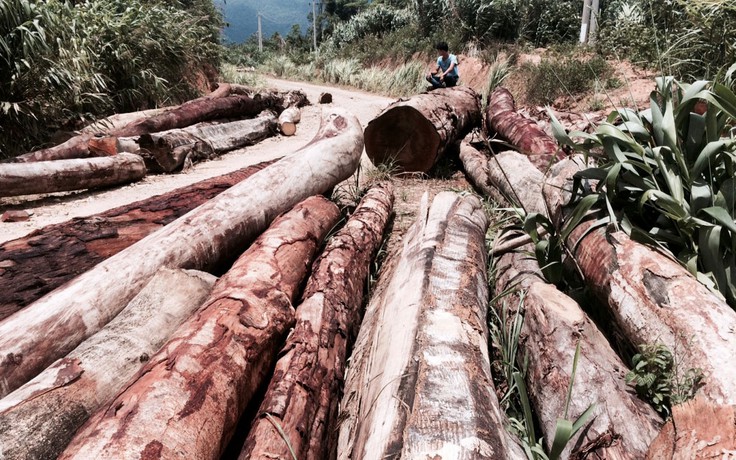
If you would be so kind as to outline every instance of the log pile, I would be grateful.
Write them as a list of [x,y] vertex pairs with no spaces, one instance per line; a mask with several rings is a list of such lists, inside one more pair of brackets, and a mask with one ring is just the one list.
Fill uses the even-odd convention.
[[417,220],[405,235],[400,253],[392,258],[391,269],[381,277],[383,281],[369,303],[355,346],[346,378],[345,391],[341,409],[337,459],[436,458],[444,452],[454,452],[455,458],[524,458],[505,429],[494,391],[486,349],[488,332],[485,320],[487,301],[485,234],[488,222],[477,198],[445,192],[436,196],[430,208],[427,194],[423,197]]
[[449,146],[461,140],[475,127],[480,126],[481,120],[480,97],[469,87],[453,87],[440,89],[395,102],[382,111],[380,115],[371,121],[365,130],[366,153],[374,164],[389,164],[404,172],[427,172],[438,160]]
[[24,237],[0,245],[0,290],[3,294],[0,303],[0,320],[26,306],[102,261],[128,247],[269,165],[274,161],[268,161],[251,166],[166,193],[87,217],[73,219],[66,222],[47,226]]
[[90,415],[109,402],[128,381],[159,349],[179,325],[189,318],[208,296],[216,278],[208,273],[183,270],[162,269],[114,320],[62,359],[58,360],[35,378],[0,401],[0,444],[4,458],[56,458],[67,445],[78,428],[82,426]]
[[371,261],[382,239],[383,231],[390,216],[393,199],[391,188],[387,186],[376,186],[369,190],[347,223],[330,241],[317,261],[305,289],[304,299],[296,310],[296,325],[282,350],[272,379],[239,458],[289,458],[292,453],[298,458],[318,460],[331,457],[336,447],[337,404],[346,364],[347,352],[356,336],[359,325],[363,295]]
[[[358,165],[363,147],[362,131],[358,119],[337,108],[327,113],[315,138],[306,146],[228,190],[153,234],[104,261],[92,269],[10,317],[0,322],[0,396],[4,396],[36,375],[53,361],[63,356],[110,321],[161,266],[205,269],[221,263],[261,233],[276,216],[306,197],[325,192],[354,173]],[[307,169],[312,174],[302,174]]]
[[100,409],[76,435],[59,459],[174,458],[184,451],[187,458],[218,459],[226,446],[240,415],[268,374],[285,335],[295,322],[293,303],[298,289],[323,238],[338,220],[339,212],[336,205],[321,197],[310,197],[282,216],[244,253],[218,282],[202,308],[176,331],[168,342],[135,377],[107,408]]

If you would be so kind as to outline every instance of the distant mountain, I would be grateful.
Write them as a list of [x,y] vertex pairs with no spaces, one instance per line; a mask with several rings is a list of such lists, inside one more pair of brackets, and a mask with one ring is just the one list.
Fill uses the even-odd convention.
[[294,24],[299,24],[303,33],[307,32],[309,26],[308,15],[311,11],[311,0],[215,0],[215,4],[220,7],[228,24],[224,31],[225,41],[239,43],[244,41],[257,32],[258,28],[257,16],[260,11],[262,18],[262,31],[264,38],[270,37],[273,33],[278,32],[282,35],[288,34]]

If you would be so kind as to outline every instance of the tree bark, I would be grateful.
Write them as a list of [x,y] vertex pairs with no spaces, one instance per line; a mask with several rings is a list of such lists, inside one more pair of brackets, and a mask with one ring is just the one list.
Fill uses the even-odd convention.
[[[284,101],[276,94],[269,94],[263,93],[253,98],[248,96],[238,95],[223,97],[204,97],[187,102],[179,106],[173,107],[155,116],[139,119],[127,125],[111,130],[107,134],[117,137],[130,137],[144,134],[185,127],[199,122],[223,118],[252,117],[268,108],[276,107]],[[33,152],[16,157],[15,162],[30,162],[77,158],[82,158],[90,156],[89,141],[94,138],[94,134],[81,134],[57,146]]]
[[541,171],[546,171],[552,163],[565,157],[555,140],[548,135],[532,120],[517,113],[513,97],[509,91],[502,87],[497,87],[489,97],[488,103],[485,114],[485,120],[489,138],[496,134],[511,144],[522,153],[530,157],[531,162]]
[[262,140],[275,134],[277,118],[273,111],[269,110],[252,119],[214,124],[200,124],[181,129],[170,130],[161,132],[141,135],[139,139],[140,147],[151,152],[164,172],[170,173],[181,169],[187,160],[192,163],[211,159],[231,150],[260,142]]
[[161,108],[150,109],[139,111],[119,114],[115,114],[93,123],[80,130],[79,134],[107,134],[110,132],[123,127],[128,124],[144,119],[159,115],[167,110],[171,109],[171,107],[163,107]]
[[209,179],[156,196],[87,217],[76,218],[66,222],[47,226],[26,236],[0,245],[0,321],[111,256],[128,247],[274,162],[275,160],[257,164],[220,176]]
[[114,156],[106,157],[37,162],[30,164],[22,164],[6,163],[0,164],[0,197],[47,193],[99,188],[132,182],[142,179],[146,174],[146,168],[143,161],[139,156],[131,154],[120,154]]
[[425,193],[415,224],[407,231],[400,254],[391,259],[391,269],[382,276],[377,289],[368,306],[348,369],[341,409],[338,450],[338,459],[431,458],[445,457],[447,452],[453,452],[452,458],[524,458],[504,426],[492,382],[488,354],[486,256],[484,237],[488,222],[478,199],[473,196],[462,197],[450,192],[439,193],[430,208]]
[[699,396],[692,400],[672,407],[672,415],[659,435],[652,444],[646,456],[647,460],[707,459],[730,458],[736,451],[736,409],[733,405],[723,406],[718,406]]
[[454,87],[441,89],[416,95],[406,100],[400,100],[391,104],[377,117],[370,122],[365,130],[366,153],[374,164],[394,164],[400,171],[411,172],[427,172],[436,163],[448,146],[460,140],[476,126],[480,126],[481,116],[479,96],[469,87]]
[[[381,243],[384,229],[391,213],[393,195],[390,185],[374,186],[369,190],[345,226],[332,237],[315,265],[306,287],[303,301],[296,309],[296,324],[280,354],[273,377],[240,455],[239,459],[274,458],[291,459],[291,451],[301,460],[320,460],[333,457],[336,440],[337,405],[346,364],[347,350],[354,340],[360,323],[363,294],[373,256]],[[280,426],[284,434],[280,434],[274,426]]]
[[74,434],[86,421],[88,417],[110,401],[128,381],[168,339],[170,334],[196,311],[209,295],[216,278],[208,273],[164,268],[159,271],[148,284],[115,319],[61,360],[57,361],[38,376],[0,401],[0,454],[5,460],[35,458],[56,458],[70,442]]
[[52,362],[70,351],[114,317],[160,267],[204,269],[230,257],[260,234],[276,216],[306,197],[325,192],[353,174],[359,164],[363,141],[360,123],[355,117],[336,107],[323,118],[323,124],[313,140],[306,146],[235,186],[151,235],[99,264],[94,268],[0,323],[0,397],[23,384]]
[[295,324],[295,313],[292,304],[322,239],[338,220],[339,212],[336,204],[318,196],[309,198],[281,217],[238,259],[229,272],[220,279],[203,307],[177,330],[173,336],[106,409],[99,411],[78,433],[59,459],[128,459],[151,458],[218,459],[226,446],[241,414],[255,392],[268,375],[287,332]]
[[491,198],[498,203],[507,203],[506,197],[501,194],[497,188],[491,186],[489,179],[489,165],[488,163],[489,157],[471,145],[464,139],[460,144],[459,157],[463,165],[464,170],[469,182],[482,194]]
[[296,126],[300,119],[300,110],[296,107],[291,107],[286,109],[279,115],[278,120],[278,125],[279,129],[283,135],[288,136],[293,136],[296,132]]
[[519,346],[519,358],[528,364],[526,379],[530,399],[536,411],[547,449],[551,449],[558,418],[564,418],[568,387],[571,383],[573,363],[576,347],[580,345],[579,359],[571,393],[568,420],[575,420],[592,404],[596,404],[592,417],[566,447],[561,458],[642,459],[651,442],[658,434],[662,421],[652,408],[634,395],[625,380],[627,367],[616,354],[603,335],[575,301],[545,281],[533,254],[533,245],[528,245],[519,251],[502,256],[496,266],[498,275],[495,288],[496,296],[510,289],[516,289],[501,302],[494,304],[499,313],[505,303],[514,312],[523,294],[523,312],[524,318]]
[[[736,313],[725,302],[700,283],[672,258],[631,240],[624,232],[601,228],[591,229],[594,217],[578,226],[569,236],[565,243],[574,257],[592,292],[603,304],[607,305],[620,331],[633,346],[657,342],[663,344],[677,356],[681,373],[691,369],[701,369],[704,376],[704,385],[699,391],[708,401],[721,405],[736,405],[736,369],[733,365],[733,358],[736,354]],[[544,187],[544,196],[558,230],[564,224],[566,211],[562,206],[569,201],[573,174],[585,167],[581,159],[577,157],[560,162],[551,170]]]

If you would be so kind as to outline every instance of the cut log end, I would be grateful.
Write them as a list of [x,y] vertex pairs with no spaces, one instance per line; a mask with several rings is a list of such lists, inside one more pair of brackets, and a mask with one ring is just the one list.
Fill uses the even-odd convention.
[[280,124],[280,129],[283,135],[287,136],[291,136],[295,134],[296,132],[296,124],[292,122],[288,122]]
[[[427,171],[432,167],[437,157],[426,152],[437,152],[440,146],[440,139],[436,129],[421,112],[410,106],[397,106],[385,112],[382,116],[371,121],[365,131],[365,145],[367,155],[375,165],[395,163],[399,170],[408,172],[415,171]],[[390,136],[384,135],[388,132],[394,134]]]

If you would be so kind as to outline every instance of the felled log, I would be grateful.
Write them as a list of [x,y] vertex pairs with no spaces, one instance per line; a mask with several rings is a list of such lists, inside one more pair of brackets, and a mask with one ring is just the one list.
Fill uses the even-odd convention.
[[150,109],[133,112],[119,114],[115,114],[95,122],[87,126],[79,131],[80,134],[104,134],[120,128],[128,124],[147,118],[158,115],[171,108],[169,107],[164,107],[160,108]]
[[[576,346],[580,346],[579,359],[571,393],[568,420],[576,420],[591,404],[595,405],[590,420],[566,446],[561,458],[589,458],[640,459],[644,457],[652,440],[658,435],[662,421],[655,411],[631,391],[625,379],[627,367],[616,354],[603,335],[575,301],[544,280],[536,260],[530,254],[535,252],[530,244],[516,252],[506,254],[497,261],[496,296],[508,290],[516,290],[503,300],[509,309],[516,310],[522,291],[524,295],[523,313],[524,318],[519,345],[519,360],[525,362],[527,367],[527,388],[541,427],[547,449],[551,449],[558,419],[564,417]],[[497,302],[494,306],[501,312],[503,302]]]
[[296,132],[296,125],[300,120],[300,110],[296,107],[291,107],[286,109],[279,115],[278,120],[278,125],[279,129],[283,135],[288,136],[293,136]]
[[672,407],[672,414],[659,435],[652,444],[646,456],[646,460],[676,460],[730,458],[736,451],[736,407],[732,405],[726,406],[716,405],[697,395],[693,400]]
[[498,203],[507,203],[506,197],[499,193],[497,188],[491,186],[489,179],[489,172],[488,157],[465,140],[460,143],[459,156],[468,180],[480,193],[493,199]]
[[332,94],[330,93],[324,92],[319,95],[318,102],[321,104],[327,104],[332,103],[333,99]]
[[[331,238],[319,259],[315,263],[301,303],[296,309],[296,324],[280,354],[272,379],[239,458],[293,458],[319,460],[329,458],[336,447],[337,406],[346,364],[347,352],[356,336],[360,321],[364,290],[373,256],[381,242],[384,229],[391,213],[393,194],[389,185],[371,187],[344,227]],[[282,433],[275,427],[280,425]]]
[[542,171],[546,171],[552,163],[560,159],[564,158],[564,154],[554,139],[548,135],[532,120],[517,113],[513,97],[507,89],[502,87],[497,87],[490,96],[485,114],[485,124],[489,138],[496,134],[507,141],[522,153],[529,156],[532,163]]
[[149,362],[108,407],[98,412],[76,435],[59,459],[175,458],[218,459],[226,446],[241,414],[255,392],[267,376],[286,335],[295,322],[294,302],[298,289],[323,238],[338,220],[339,211],[336,205],[325,198],[318,196],[309,198],[281,217],[244,253],[218,282],[202,308],[176,331],[171,339]]
[[254,165],[165,193],[87,217],[75,218],[66,222],[50,225],[35,231],[26,236],[0,245],[0,321],[99,263],[166,225],[239,182],[249,177],[274,162],[274,160]]
[[368,306],[347,371],[345,391],[341,406],[337,459],[444,458],[450,451],[452,458],[525,458],[505,429],[491,378],[488,354],[486,256],[484,237],[488,222],[478,199],[473,196],[461,197],[449,191],[436,195],[431,208],[425,193],[415,224],[407,231],[400,253],[391,259],[391,269],[382,278]]
[[323,123],[315,137],[309,144],[212,199],[153,234],[102,262],[87,272],[0,323],[0,397],[23,384],[55,360],[67,353],[113,318],[161,266],[202,269],[218,264],[246,245],[265,229],[274,217],[306,197],[325,192],[353,174],[359,163],[363,145],[361,125],[355,117],[337,107],[323,116]]
[[208,273],[185,270],[172,270],[164,268],[159,271],[148,284],[115,319],[65,357],[57,361],[38,376],[0,401],[0,451],[6,460],[31,458],[44,459],[56,458],[66,447],[75,433],[93,413],[111,400],[168,339],[170,334],[192,314],[209,295],[216,278]]
[[187,160],[192,163],[211,159],[232,150],[257,143],[275,133],[277,120],[276,115],[273,111],[267,110],[255,118],[224,123],[210,124],[200,124],[181,129],[170,130],[161,132],[141,135],[138,142],[140,147],[151,152],[164,172],[172,172],[181,169]]
[[[149,133],[184,127],[200,122],[222,118],[251,117],[256,115],[265,109],[273,107],[282,102],[277,95],[264,93],[254,97],[239,95],[212,98],[206,97],[193,100],[172,108],[154,116],[137,120],[124,126],[111,130],[106,134],[117,137],[129,137]],[[74,137],[60,145],[22,155],[15,158],[15,162],[30,162],[77,158],[82,158],[90,156],[89,142],[95,135],[85,133]]]
[[[672,352],[677,352],[679,370],[700,369],[703,374],[703,386],[698,392],[717,405],[736,405],[736,368],[733,364],[733,358],[736,354],[736,313],[720,298],[710,291],[673,259],[644,245],[634,242],[623,232],[600,227],[590,230],[596,215],[590,220],[580,225],[570,234],[565,243],[576,261],[591,291],[610,311],[621,334],[635,347],[656,342],[663,344]],[[585,167],[580,157],[559,162],[549,173],[543,189],[544,196],[556,227],[561,229],[568,211],[563,207],[569,200],[573,174]]]
[[146,168],[142,159],[136,155],[123,153],[115,156],[105,157],[36,162],[30,164],[0,163],[0,197],[90,189],[123,184],[139,180],[146,176]]
[[480,126],[481,116],[479,96],[469,86],[440,89],[395,102],[388,106],[385,110],[369,123],[365,130],[366,153],[374,164],[394,163],[399,170],[409,172],[427,172],[442,155],[448,146],[460,140],[476,126]]

